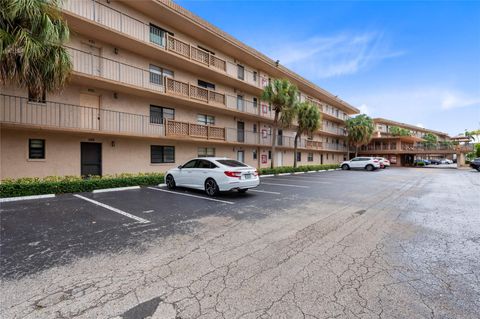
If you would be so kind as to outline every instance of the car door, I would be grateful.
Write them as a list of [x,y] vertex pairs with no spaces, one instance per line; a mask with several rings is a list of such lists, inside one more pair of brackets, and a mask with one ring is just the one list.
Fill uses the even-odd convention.
[[191,184],[192,186],[192,180],[194,172],[194,170],[197,164],[197,160],[195,159],[184,164],[180,170],[179,168],[178,177],[175,178],[177,186],[186,186],[190,187]]
[[210,177],[210,172],[212,168],[214,165],[210,161],[202,159],[198,159],[196,167],[193,169],[192,178],[192,183],[191,187],[202,189],[204,188],[204,183],[207,178]]
[[358,158],[353,158],[350,163],[350,167],[353,168],[358,168],[359,166],[359,162],[360,158],[356,157]]

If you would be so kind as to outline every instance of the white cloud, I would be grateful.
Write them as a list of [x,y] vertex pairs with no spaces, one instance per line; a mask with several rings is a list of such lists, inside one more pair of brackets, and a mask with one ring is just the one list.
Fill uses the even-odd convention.
[[417,123],[416,126],[421,128],[425,128],[425,126],[421,123]]
[[480,97],[475,97],[467,96],[464,94],[456,92],[446,92],[443,97],[443,99],[441,105],[443,109],[449,109],[463,107],[478,104],[480,104]]
[[396,57],[404,54],[404,52],[392,51],[385,36],[381,33],[377,32],[366,32],[353,34],[343,33],[328,37],[315,37],[302,41],[279,40],[276,45],[271,45],[265,53],[270,56],[280,60],[280,63],[296,71],[306,77],[312,79],[326,78],[350,74],[353,74],[381,60]]
[[367,114],[367,116],[370,112],[369,107],[368,108],[367,104],[361,104],[358,108],[360,111],[360,113]]
[[[436,129],[440,131],[449,130],[451,134],[457,134],[462,131],[467,127],[476,127],[480,110],[480,93],[474,92],[465,92],[458,89],[439,87],[418,87],[414,88],[408,87],[399,88],[379,89],[370,92],[360,93],[356,95],[344,96],[344,99],[354,105],[359,105],[363,113],[362,105],[368,106],[369,117],[380,117],[406,123],[418,123],[417,126],[426,126],[427,128]],[[473,112],[467,111],[471,116],[468,124],[462,124],[456,114],[460,113],[460,108],[472,108]]]

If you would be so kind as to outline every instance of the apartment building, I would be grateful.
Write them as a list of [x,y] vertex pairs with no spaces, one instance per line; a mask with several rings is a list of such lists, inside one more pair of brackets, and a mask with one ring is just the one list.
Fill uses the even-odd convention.
[[293,165],[294,128],[278,130],[277,153],[271,155],[273,113],[271,107],[260,99],[262,88],[275,78],[287,78],[299,87],[301,100],[308,100],[318,106],[322,115],[322,128],[310,136],[301,136],[297,157],[299,165],[342,162],[348,155],[345,137],[344,120],[359,110],[222,31],[171,1],[149,0],[142,1],[112,0],[69,0],[64,3],[62,11],[71,31],[71,39],[67,46],[72,58],[73,72],[69,85],[57,94],[45,94],[39,99],[33,99],[26,90],[3,86],[0,95],[1,149],[1,179],[32,176],[95,175],[147,172],[163,172],[196,156],[225,156],[237,159],[255,167],[269,167],[273,156],[277,166]]
[[[400,166],[411,165],[416,158],[427,159],[438,159],[447,158],[452,159],[457,152],[461,151],[458,147],[452,144],[451,139],[447,133],[445,133],[408,124],[398,122],[382,118],[373,119],[375,126],[374,136],[372,140],[368,145],[361,147],[358,154],[372,156],[380,156],[389,159],[392,165]],[[424,135],[428,133],[432,134],[437,137],[437,141],[436,145],[425,145]],[[411,135],[405,136],[399,136],[391,133],[393,127],[403,128],[409,131]]]

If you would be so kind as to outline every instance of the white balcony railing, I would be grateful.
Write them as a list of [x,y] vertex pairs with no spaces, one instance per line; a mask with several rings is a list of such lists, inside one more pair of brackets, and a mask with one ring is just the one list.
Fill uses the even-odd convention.
[[210,67],[215,70],[224,73],[257,87],[264,87],[266,79],[260,76],[257,72],[244,68],[243,72],[239,72],[239,68],[237,64],[225,60],[186,41],[180,39],[148,24],[111,7],[106,4],[93,0],[71,0],[63,2],[63,10],[67,11],[84,18],[98,23],[109,28],[125,34],[137,40],[158,46],[161,49],[165,50]]

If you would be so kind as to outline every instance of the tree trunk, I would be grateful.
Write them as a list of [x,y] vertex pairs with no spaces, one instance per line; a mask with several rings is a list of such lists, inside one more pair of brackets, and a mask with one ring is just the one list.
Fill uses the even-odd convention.
[[297,166],[297,150],[299,134],[298,131],[295,136],[294,143],[294,168],[298,167]]
[[358,157],[358,147],[356,144],[355,149],[355,157]]
[[272,135],[271,160],[271,168],[274,168],[274,162],[276,146],[277,130],[278,121],[279,113],[278,111],[275,111],[274,121],[272,127]]

